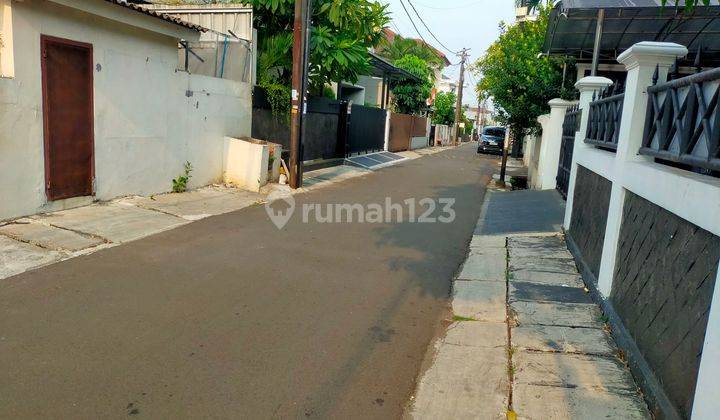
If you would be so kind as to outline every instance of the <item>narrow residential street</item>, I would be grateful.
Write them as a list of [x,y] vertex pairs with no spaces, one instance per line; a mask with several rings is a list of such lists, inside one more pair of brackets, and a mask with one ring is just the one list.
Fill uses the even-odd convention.
[[387,196],[397,203],[408,198],[454,198],[457,217],[453,223],[370,224],[366,223],[302,223],[298,210],[283,231],[273,226],[263,206],[257,205],[233,213],[212,217],[143,239],[5,279],[0,290],[0,418],[114,418],[132,415],[141,418],[400,418],[420,374],[426,350],[450,316],[448,300],[454,275],[463,261],[480,212],[485,187],[496,166],[496,158],[476,155],[471,144],[460,148],[417,159],[361,177],[295,196],[297,203],[384,203]]

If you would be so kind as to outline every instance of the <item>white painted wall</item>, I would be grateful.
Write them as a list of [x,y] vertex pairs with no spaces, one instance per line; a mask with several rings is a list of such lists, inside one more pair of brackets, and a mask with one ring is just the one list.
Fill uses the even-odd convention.
[[540,134],[536,136],[528,136],[524,157],[524,163],[528,168],[528,186],[532,189],[540,189],[541,183],[541,179],[538,172],[539,170],[539,166],[540,154],[543,142],[545,142],[548,134],[548,129],[550,122],[550,114],[544,114],[537,118],[538,123],[541,125],[542,129]]
[[533,184],[535,189],[554,189],[556,186],[556,181],[562,138],[564,118],[567,110],[574,103],[556,98],[549,101],[551,112],[543,127],[543,137],[541,142],[537,160],[537,170],[534,175]]
[[[44,34],[93,44],[94,78],[96,199],[105,200],[124,195],[160,193],[171,190],[171,179],[181,173],[184,161],[190,161],[195,169],[189,186],[194,187],[221,180],[223,140],[226,135],[236,137],[249,136],[251,121],[251,89],[247,84],[177,72],[177,39],[46,1],[28,0],[12,3],[15,78],[0,79],[0,220],[60,208],[67,203],[62,202],[48,203],[45,195],[40,54],[40,35]],[[125,20],[137,17],[164,22],[106,2],[97,5],[110,15],[117,12]]]

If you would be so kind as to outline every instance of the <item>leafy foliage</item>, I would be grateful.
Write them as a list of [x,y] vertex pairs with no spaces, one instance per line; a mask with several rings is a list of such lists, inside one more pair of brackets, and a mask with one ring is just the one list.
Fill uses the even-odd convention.
[[471,135],[473,131],[474,127],[474,123],[473,120],[469,119],[464,113],[461,113],[461,118],[462,122],[466,125],[464,127],[463,134],[467,135]]
[[184,165],[184,170],[183,174],[172,180],[173,186],[172,190],[176,193],[181,193],[186,191],[188,183],[191,177],[191,173],[193,169],[189,161],[186,161]]
[[395,112],[407,114],[416,114],[421,112],[426,106],[426,102],[430,95],[433,84],[431,80],[432,71],[426,62],[417,56],[411,55],[407,55],[395,62],[396,66],[412,74],[420,79],[419,81],[408,77],[392,83],[390,87],[393,95],[393,107]]
[[[383,38],[382,28],[390,21],[386,6],[371,0],[313,0],[312,30],[310,44],[310,60],[309,79],[310,91],[318,95],[322,94],[323,88],[328,82],[345,80],[355,84],[360,75],[367,71],[369,66],[367,50],[378,45]],[[273,39],[277,37],[278,47],[271,50],[271,44],[265,43],[260,46],[261,57],[266,51],[274,51],[266,58],[267,64],[259,69],[261,79],[265,73],[277,82],[289,86],[292,67],[292,37],[295,0],[252,0],[255,27],[259,28],[259,39]],[[278,48],[287,44],[279,38],[289,37],[290,41],[288,48]]]
[[[662,5],[665,6],[671,4],[678,8],[683,6],[687,11],[691,11],[694,7],[702,5],[707,6],[711,5],[712,1],[710,0],[662,0]],[[720,0],[718,0],[718,4],[720,4]]]
[[258,58],[258,85],[265,90],[273,115],[278,118],[289,119],[291,106],[290,77],[291,77],[290,70],[292,66],[291,56],[292,42],[293,44],[292,33],[283,33],[261,39]]
[[434,69],[442,69],[445,63],[443,59],[437,51],[421,41],[396,35],[391,42],[387,37],[381,42],[377,52],[381,56],[393,62],[398,60],[407,55],[413,55],[423,60],[427,63]]
[[432,120],[433,124],[451,125],[454,123],[456,102],[457,102],[457,95],[453,92],[438,92],[435,98]]
[[556,97],[571,98],[572,90],[563,88],[562,83],[561,61],[557,58],[540,55],[548,22],[549,8],[541,8],[538,20],[510,26],[501,23],[501,36],[490,46],[485,55],[474,64],[473,70],[480,79],[476,89],[480,98],[492,97],[496,107],[498,120],[502,123],[509,125],[515,137],[523,136],[530,130],[537,128],[536,118],[547,111],[549,100]]

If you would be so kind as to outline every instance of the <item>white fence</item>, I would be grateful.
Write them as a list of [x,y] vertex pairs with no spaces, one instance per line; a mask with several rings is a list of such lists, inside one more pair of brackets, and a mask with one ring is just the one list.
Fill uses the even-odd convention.
[[452,140],[451,127],[446,125],[436,125],[435,128],[434,146],[446,146],[451,144]]
[[[668,70],[676,59],[687,55],[687,48],[677,44],[641,42],[620,55],[618,61],[626,66],[627,76],[621,119],[615,129],[619,130],[616,151],[585,142],[589,117],[589,105],[600,90],[612,84],[609,79],[598,77],[584,77],[576,85],[580,93],[581,120],[575,137],[564,227],[578,241],[577,220],[584,217],[589,230],[599,229],[599,263],[595,273],[588,268],[583,272],[596,280],[596,291],[607,311],[613,312],[613,301],[619,293],[616,283],[620,273],[647,256],[626,252],[633,247],[623,242],[623,235],[634,220],[624,220],[628,198],[638,197],[650,203],[647,208],[657,208],[709,233],[713,245],[720,234],[720,178],[670,166],[640,152],[648,123],[648,88],[657,80],[666,80]],[[692,418],[710,418],[720,411],[720,318],[720,285],[718,261],[713,259],[704,273],[708,282],[714,281],[714,288],[705,291],[707,301],[713,303],[702,309],[708,318],[700,348],[685,347],[683,342],[677,342],[690,359],[702,354],[697,372],[684,372],[685,377],[698,373],[694,396],[690,394],[688,406],[682,404],[672,390],[665,392],[668,383],[684,376],[668,377],[667,371],[659,373],[650,353],[656,350],[638,344],[639,354],[631,354],[631,366],[648,376],[642,381],[647,387],[644,391],[653,404],[669,415],[689,416],[692,407]],[[556,100],[551,115],[543,118],[543,136],[530,147],[531,183],[539,188],[554,188],[564,113],[567,105]],[[695,129],[692,139],[708,141],[712,154],[720,139],[720,118],[714,117],[701,121],[699,116],[697,120],[685,119],[678,131]],[[692,281],[691,274],[676,273],[684,259],[697,257],[681,245],[675,260],[659,260],[671,270],[657,277],[641,271],[636,274],[641,277],[676,279],[681,282]],[[603,206],[583,208],[600,193],[578,185],[578,172],[590,174],[610,186],[608,199]],[[719,90],[720,79],[697,85],[694,95],[704,93],[705,97],[698,100],[698,107],[713,107],[712,93]],[[688,314],[668,312],[666,308],[663,313],[669,328],[676,328]],[[622,331],[613,330],[614,334],[625,335],[635,345],[639,334],[624,330],[628,320],[620,317],[618,326]],[[649,233],[648,237],[660,241],[665,225],[640,227]],[[578,245],[572,250],[580,260],[588,257]],[[651,290],[637,290],[638,295],[654,293],[663,298],[663,293]],[[680,105],[692,89],[692,85],[678,100]],[[703,321],[703,313],[697,315],[700,327]],[[678,299],[672,292],[666,299]],[[628,312],[627,308],[618,308],[618,312]],[[648,288],[661,287],[651,283]],[[706,249],[704,256],[712,252]]]

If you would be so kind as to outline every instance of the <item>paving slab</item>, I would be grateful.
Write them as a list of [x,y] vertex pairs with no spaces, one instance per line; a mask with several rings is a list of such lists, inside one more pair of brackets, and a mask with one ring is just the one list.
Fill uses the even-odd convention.
[[526,257],[514,257],[509,260],[509,268],[511,272],[520,270],[533,271],[548,273],[559,273],[575,275],[579,273],[573,259],[562,259],[533,256],[528,256]]
[[591,328],[576,328],[557,326],[526,325],[517,327],[511,329],[512,345],[521,350],[552,352],[579,353],[613,357],[615,353],[615,347],[612,343],[610,338],[603,330]]
[[521,301],[549,302],[568,303],[580,303],[589,304],[593,303],[591,297],[582,288],[539,284],[516,281],[509,281],[509,296],[508,298],[510,302]]
[[0,236],[0,280],[26,271],[35,268],[58,261],[64,256],[59,252],[41,248],[35,245],[30,244],[18,241],[5,236]]
[[506,419],[508,396],[507,353],[506,348],[482,348],[441,344],[438,349],[433,365],[420,379],[414,401],[408,417],[414,419]]
[[564,236],[560,234],[554,234],[550,235],[538,235],[534,236],[524,235],[510,236],[508,239],[508,248],[518,248],[542,250],[543,249],[567,249]]
[[564,247],[547,247],[537,248],[517,247],[510,245],[508,247],[510,260],[521,258],[535,257],[544,258],[549,258],[565,260],[572,260],[573,258],[572,254]]
[[207,187],[179,194],[163,194],[150,197],[130,197],[120,200],[121,203],[127,203],[144,208],[171,214],[189,220],[197,220],[211,216],[232,212],[252,205],[262,201],[263,195],[258,193],[231,188],[219,187]]
[[0,234],[6,235],[17,240],[39,246],[39,247],[53,250],[74,252],[100,245],[106,242],[99,238],[82,234],[56,227],[33,222],[17,222],[0,227]]
[[637,387],[629,371],[618,359],[586,355],[558,353],[543,353],[518,351],[513,354],[514,376],[514,384],[544,386],[611,392],[623,394],[637,394]]
[[617,419],[630,420],[651,418],[643,401],[638,395],[622,394],[600,391],[590,391],[578,389],[530,385],[516,385],[513,390],[513,407],[518,419],[532,419],[543,420],[547,419],[560,420],[595,419]]
[[453,287],[453,296],[452,307],[454,315],[469,317],[479,321],[485,321],[504,322],[506,318],[506,288],[505,284],[499,282],[479,281],[455,281]]
[[445,344],[470,346],[484,348],[507,348],[507,324],[503,322],[462,321],[454,323],[449,327],[443,340]]
[[180,226],[189,222],[181,218],[151,210],[143,209],[129,204],[117,203],[108,203],[89,206],[42,215],[35,216],[31,218],[60,227],[101,237],[115,243],[127,242]]
[[473,235],[470,245],[470,249],[506,249],[506,237],[503,235]]
[[506,266],[507,256],[507,250],[504,248],[473,248],[469,248],[468,257],[473,256],[481,256],[486,259],[488,264],[492,263],[496,266],[498,270],[502,268],[504,271]]
[[511,270],[509,273],[509,278],[511,282],[516,281],[531,283],[569,287],[584,287],[584,283],[581,276],[579,274],[557,273],[532,270]]
[[500,249],[493,249],[480,252],[470,252],[457,279],[468,280],[480,280],[506,283],[506,255],[504,250]]
[[518,325],[530,325],[534,324],[576,327],[595,328],[602,328],[604,324],[600,321],[601,313],[599,309],[595,304],[548,303],[520,301],[510,302],[510,307]]

